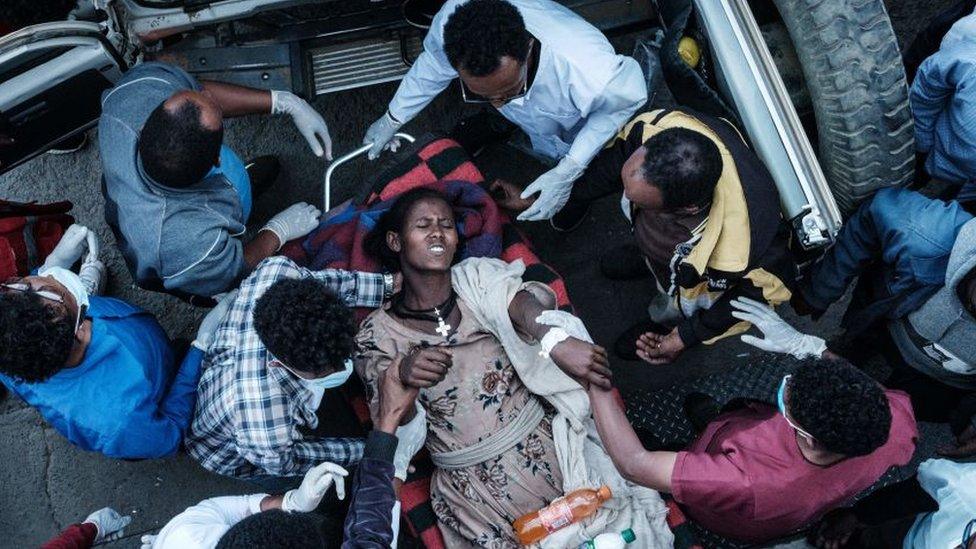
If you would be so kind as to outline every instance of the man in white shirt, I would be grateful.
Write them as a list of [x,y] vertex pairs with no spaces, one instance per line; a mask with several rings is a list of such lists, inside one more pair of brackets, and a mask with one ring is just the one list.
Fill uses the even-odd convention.
[[882,488],[861,500],[851,508],[840,510],[829,516],[814,537],[815,544],[820,548],[839,549],[849,546],[870,549],[886,549],[892,547],[907,549],[973,549],[976,545],[976,463],[956,463],[945,459],[928,459],[920,465],[916,477]]
[[461,80],[462,99],[468,103],[487,103],[529,135],[534,152],[557,163],[524,190],[523,199],[540,193],[534,204],[519,216],[519,220],[548,220],[566,204],[574,182],[598,152],[648,99],[643,73],[634,59],[616,54],[604,35],[574,12],[551,0],[449,0],[434,17],[421,53],[402,82],[386,113],[369,127],[363,142],[374,144],[368,156],[375,159],[384,148],[396,149],[395,132],[428,105],[455,77]]

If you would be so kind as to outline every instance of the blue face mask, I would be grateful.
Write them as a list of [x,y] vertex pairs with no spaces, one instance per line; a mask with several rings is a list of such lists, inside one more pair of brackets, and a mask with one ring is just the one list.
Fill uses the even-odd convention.
[[353,370],[353,363],[351,359],[346,359],[343,370],[333,373],[321,378],[308,379],[303,377],[287,366],[279,361],[276,361],[298,379],[298,381],[314,392],[319,392],[326,389],[330,389],[338,387],[344,384],[349,378]]
[[779,411],[787,422],[796,432],[812,441],[814,440],[814,437],[793,422],[787,414],[785,402],[785,392],[788,380],[793,376],[787,374],[783,379],[780,385],[777,396],[777,402]]
[[779,411],[784,417],[786,416],[785,397],[785,392],[787,381],[790,376],[785,376],[782,380],[778,390],[777,397],[777,402]]
[[330,389],[338,387],[344,384],[351,376],[353,369],[353,363],[351,359],[346,359],[343,370],[334,373],[321,378],[311,379],[302,379],[304,383],[323,389]]
[[296,377],[301,384],[312,393],[312,399],[310,403],[313,408],[318,408],[321,403],[325,390],[335,388],[344,384],[349,378],[353,370],[353,364],[351,359],[347,359],[344,364],[344,369],[321,378],[307,379],[298,375],[292,370],[279,362],[282,366]]

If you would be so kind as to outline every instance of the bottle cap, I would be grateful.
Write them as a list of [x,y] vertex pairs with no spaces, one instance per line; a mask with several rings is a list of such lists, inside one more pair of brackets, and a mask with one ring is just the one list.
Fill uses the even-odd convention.
[[679,40],[678,49],[678,53],[680,57],[689,67],[694,68],[698,65],[701,59],[701,53],[699,45],[692,37],[684,36]]
[[621,535],[623,539],[626,543],[630,543],[636,540],[636,536],[632,529],[627,529],[623,531],[622,530]]
[[599,488],[597,494],[598,500],[605,501],[611,499],[612,493],[609,487],[604,485]]

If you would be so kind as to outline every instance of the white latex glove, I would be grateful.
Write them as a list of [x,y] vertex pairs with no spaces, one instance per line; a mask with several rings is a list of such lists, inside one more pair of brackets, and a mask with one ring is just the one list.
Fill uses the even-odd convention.
[[567,156],[562,159],[555,167],[541,175],[521,193],[521,199],[527,199],[539,192],[539,196],[527,210],[518,216],[517,220],[528,221],[537,221],[549,219],[561,210],[569,199],[574,181],[582,174],[584,167],[579,165],[576,161]]
[[240,291],[236,289],[225,294],[223,299],[219,300],[216,306],[207,313],[202,321],[195,338],[191,344],[194,347],[204,352],[208,351],[213,340],[216,330],[223,320]]
[[390,549],[397,549],[400,525],[401,509],[401,500],[396,500],[392,509],[391,516],[392,534],[392,541]]
[[390,150],[395,153],[399,146],[399,139],[395,139],[394,136],[397,131],[402,125],[402,123],[394,120],[387,111],[383,116],[369,126],[363,140],[363,144],[372,144],[367,156],[369,160],[373,160],[377,158],[383,150]]
[[545,310],[535,319],[535,323],[551,326],[556,328],[560,328],[572,337],[588,343],[593,343],[593,340],[582,321],[576,316],[564,311],[556,310]]
[[99,260],[100,245],[96,233],[89,229],[86,236],[87,248],[87,252],[79,272],[79,276],[85,285],[89,295],[98,295],[103,292],[107,278],[107,269],[103,262]]
[[344,477],[348,475],[347,471],[339,465],[329,462],[323,462],[309,471],[305,476],[299,488],[288,491],[284,496],[281,509],[290,512],[311,512],[317,507],[330,487],[335,483],[337,495],[340,500],[344,499],[345,493]]
[[423,447],[427,433],[426,412],[420,404],[415,402],[416,414],[410,422],[397,428],[395,434],[398,439],[398,445],[394,456],[395,476],[402,480],[406,480],[409,464],[416,453]]
[[302,202],[293,205],[274,216],[261,230],[267,230],[272,232],[278,237],[279,243],[278,250],[286,243],[291,240],[305,236],[318,226],[321,211],[313,205]]
[[107,276],[107,269],[103,262],[97,259],[92,261],[86,260],[82,265],[79,272],[79,276],[84,284],[89,295],[99,295],[103,293]]
[[85,259],[85,262],[98,260],[100,252],[100,244],[97,235],[94,231],[89,229],[86,236],[87,252]]
[[107,507],[94,512],[85,519],[84,523],[89,523],[95,525],[97,531],[95,542],[116,540],[121,537],[123,533],[123,529],[132,521],[131,516],[123,516],[112,508]]
[[53,251],[46,258],[42,267],[61,267],[69,270],[81,257],[85,251],[86,247],[86,243],[89,233],[89,229],[83,225],[77,224],[72,224],[65,232]]
[[157,536],[155,535],[143,535],[140,539],[141,546],[140,549],[152,549],[153,544]]
[[290,92],[273,90],[271,93],[273,114],[287,114],[291,116],[298,130],[306,140],[315,155],[319,157],[323,156],[323,144],[325,157],[332,161],[332,141],[326,123],[322,117],[309,103]]
[[801,333],[780,318],[778,314],[769,305],[747,298],[742,297],[731,300],[731,304],[734,309],[731,316],[751,323],[764,334],[763,339],[747,334],[740,337],[743,342],[763,350],[783,354],[789,354],[798,359],[810,357],[820,357],[827,348],[824,340],[818,337]]

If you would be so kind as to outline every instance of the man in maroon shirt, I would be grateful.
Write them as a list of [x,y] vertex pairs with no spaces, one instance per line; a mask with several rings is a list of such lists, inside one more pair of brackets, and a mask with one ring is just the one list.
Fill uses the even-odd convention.
[[886,389],[846,361],[821,358],[802,360],[798,368],[780,383],[779,407],[756,403],[722,414],[706,425],[698,439],[682,452],[652,451],[645,449],[610,392],[591,384],[588,390],[598,431],[616,467],[629,481],[671,494],[692,519],[720,535],[748,542],[764,542],[793,532],[819,519],[826,512],[845,503],[872,484],[890,468],[910,462],[918,434],[908,395]]

